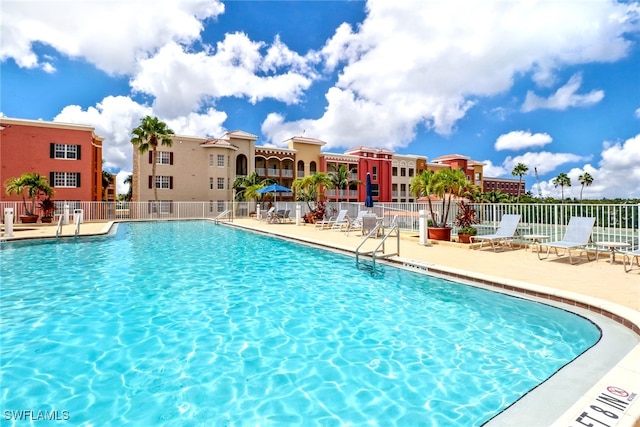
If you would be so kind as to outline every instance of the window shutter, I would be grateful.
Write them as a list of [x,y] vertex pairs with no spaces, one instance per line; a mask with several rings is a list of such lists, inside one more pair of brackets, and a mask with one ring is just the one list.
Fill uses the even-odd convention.
[[153,160],[153,151],[150,150],[149,153],[149,164],[152,164]]
[[173,165],[174,161],[174,153],[172,152],[170,152],[170,165]]
[[173,189],[173,178],[171,175],[169,178],[169,189]]
[[153,177],[152,176],[148,176],[148,187],[149,189],[153,188],[152,185],[153,182],[152,181]]
[[50,143],[50,158],[55,158],[55,143],[51,142],[53,143]]
[[54,184],[54,172],[50,172],[49,177],[49,183],[51,187],[52,187],[56,186]]
[[173,201],[170,201],[169,204],[169,213],[173,213]]
[[81,160],[81,146],[79,145],[77,145],[77,160]]
[[77,184],[77,188],[80,188],[81,186],[81,174],[79,173],[76,174]]

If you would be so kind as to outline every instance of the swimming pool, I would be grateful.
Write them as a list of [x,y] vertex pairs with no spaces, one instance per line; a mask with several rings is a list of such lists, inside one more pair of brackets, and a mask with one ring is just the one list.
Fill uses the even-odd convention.
[[102,425],[379,425],[481,425],[594,344],[601,337],[598,328],[583,318],[555,308],[382,265],[374,275],[356,268],[352,257],[202,221],[121,224],[115,236],[89,240],[5,245],[0,258],[2,277],[0,305],[2,358],[0,368],[3,411],[44,411],[70,417],[73,424]]

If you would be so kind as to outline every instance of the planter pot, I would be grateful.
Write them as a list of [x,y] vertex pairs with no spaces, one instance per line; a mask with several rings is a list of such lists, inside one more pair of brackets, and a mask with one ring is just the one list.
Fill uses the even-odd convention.
[[471,243],[471,234],[458,234],[458,241],[461,243]]
[[36,223],[38,219],[39,216],[37,215],[20,215],[20,222],[23,223]]
[[449,227],[440,228],[436,227],[428,227],[428,235],[429,239],[445,241],[450,241],[451,237],[451,228]]
[[53,217],[47,216],[49,217],[42,217],[41,220],[42,223],[52,223]]

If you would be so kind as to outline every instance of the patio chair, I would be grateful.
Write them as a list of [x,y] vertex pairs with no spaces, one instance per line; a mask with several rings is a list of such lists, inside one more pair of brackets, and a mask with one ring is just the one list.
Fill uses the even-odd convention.
[[480,248],[487,242],[491,243],[493,250],[497,252],[499,248],[503,249],[504,248],[503,244],[515,238],[516,236],[517,228],[521,218],[521,215],[517,214],[504,214],[502,217],[499,225],[495,233],[491,234],[471,236],[471,242],[476,244],[476,241],[480,241]]
[[330,225],[332,230],[335,229],[341,230],[346,227],[348,226],[348,210],[341,210],[338,214],[334,221],[332,221]]
[[[538,256],[540,260],[548,258],[552,247],[558,257],[566,255],[568,252],[570,264],[575,264],[580,261],[573,262],[572,250],[580,249],[578,257],[584,252],[587,256],[587,260],[590,261],[589,253],[586,246],[591,242],[591,237],[595,221],[595,217],[577,217],[573,216],[570,220],[562,240],[553,242],[543,243],[539,245],[548,247],[543,257],[543,252],[539,247]],[[563,249],[562,253],[558,253],[558,249]]]
[[270,222],[271,219],[275,213],[276,208],[275,207],[271,207],[269,210],[263,213],[261,213],[260,218],[261,221],[266,221]]
[[322,229],[332,229],[339,224],[341,226],[347,222],[346,217],[349,210],[340,210],[335,217],[331,217],[327,220],[320,221],[316,223],[316,227],[320,227]]
[[290,217],[290,210],[289,210],[281,209],[283,210],[278,210],[276,213],[276,217],[278,220],[278,222],[282,222],[286,221],[288,222],[292,222],[292,220]]
[[640,269],[640,249],[637,249],[634,251],[623,252],[623,264],[625,272],[629,272],[634,268],[633,265],[635,259],[636,266]]

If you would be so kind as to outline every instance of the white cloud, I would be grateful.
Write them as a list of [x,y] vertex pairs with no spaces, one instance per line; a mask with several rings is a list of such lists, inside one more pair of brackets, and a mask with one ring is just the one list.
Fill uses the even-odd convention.
[[571,107],[581,107],[593,105],[601,101],[604,97],[604,91],[600,90],[594,90],[586,94],[576,94],[582,83],[582,77],[579,75],[573,75],[567,83],[567,84],[557,90],[554,94],[547,98],[540,97],[531,91],[528,91],[522,107],[522,111],[527,112],[539,109],[565,110]]
[[[94,127],[97,135],[104,138],[103,145],[103,168],[110,171],[127,170],[132,170],[132,160],[133,150],[131,141],[131,131],[140,124],[140,119],[147,115],[157,115],[150,107],[141,105],[129,98],[121,96],[115,97],[109,96],[94,107],[90,107],[85,110],[76,105],[66,107],[55,117],[54,121],[70,123],[89,124]],[[192,113],[176,119],[167,120],[159,116],[177,134],[200,136],[221,136],[225,130],[222,125],[226,118],[226,114],[209,108],[204,114]]]
[[534,147],[541,147],[552,142],[552,139],[550,135],[546,133],[539,133],[533,134],[528,131],[514,131],[504,134],[498,137],[494,146],[497,151],[504,150],[519,150]]
[[635,116],[636,118],[640,118],[640,108],[639,108],[635,110]]
[[33,43],[42,43],[50,46],[68,57],[84,59],[110,74],[127,74],[133,71],[137,60],[148,55],[169,42],[190,43],[198,39],[203,28],[202,20],[218,17],[224,10],[224,5],[217,0],[192,1],[188,0],[166,0],[153,3],[153,8],[148,1],[83,1],[70,3],[49,1],[3,1],[0,19],[0,62],[12,57],[21,68],[50,67],[33,50]]
[[[596,167],[588,163],[581,167],[571,169],[567,174],[571,181],[571,187],[565,187],[564,191],[565,197],[579,198],[581,186],[579,176],[585,172],[589,173],[594,179],[592,185],[583,189],[583,199],[620,198],[640,198],[640,163],[636,160],[640,158],[640,133],[622,142],[612,143],[606,141],[600,154],[601,159]],[[531,171],[537,160],[539,174],[541,175],[553,172],[556,177],[560,171],[556,168],[568,162],[575,162],[589,160],[589,158],[582,158],[570,160],[563,155],[547,153],[541,156],[532,156],[525,158],[506,158],[504,165],[508,169],[514,162],[521,161],[529,166]],[[561,196],[561,189],[553,186],[553,177],[547,180],[542,180],[539,185],[533,184],[532,189],[533,194],[537,195],[540,188],[544,197],[550,196],[558,198]],[[552,168],[544,166],[549,160],[556,166]]]
[[[602,0],[576,2],[434,1],[402,1],[370,0],[367,4],[368,16],[356,30],[345,24],[339,27],[334,35],[318,53],[330,71],[344,62],[338,82],[326,95],[328,104],[322,117],[297,121],[293,126],[311,128],[328,140],[339,141],[343,147],[363,143],[391,148],[406,145],[408,136],[421,124],[443,135],[453,132],[457,123],[475,103],[475,98],[500,94],[511,88],[515,79],[531,72],[538,83],[552,83],[557,71],[567,66],[598,61],[614,61],[626,55],[631,43],[624,39],[625,32],[633,27],[634,6]],[[566,101],[559,90],[557,103],[594,103],[602,94],[597,91],[581,96],[569,86],[564,89]],[[368,132],[360,138],[355,137],[363,128],[377,129],[380,120],[384,120],[387,130],[369,139],[374,132]],[[267,123],[271,135],[280,134],[275,123]],[[285,130],[291,125],[283,120],[279,125]],[[355,116],[353,121],[345,120],[344,115]],[[366,111],[372,113],[367,118],[361,114]]]
[[[175,43],[167,43],[154,57],[140,61],[139,73],[132,79],[131,84],[134,91],[152,95],[155,99],[153,107],[159,114],[174,117],[199,109],[205,101],[225,97],[247,97],[252,104],[266,98],[272,98],[289,104],[298,102],[304,91],[311,85],[313,74],[308,67],[305,59],[289,50],[278,40],[268,49],[266,55],[262,55],[261,50],[265,47],[264,43],[251,41],[244,33],[227,34],[225,39],[218,43],[216,51],[213,55],[203,52],[193,53],[185,52],[183,47]],[[287,66],[287,71],[277,74],[269,72]]]
[[489,160],[484,160],[483,173],[485,177],[498,177],[505,176],[511,172],[506,170],[503,166],[495,165]]

